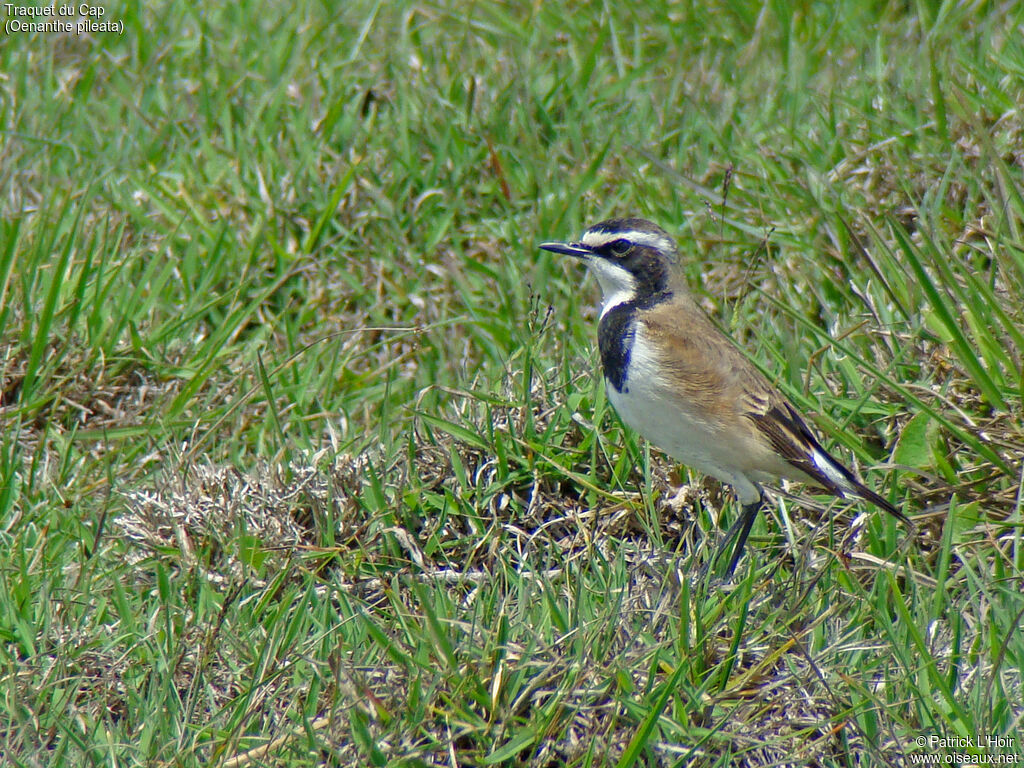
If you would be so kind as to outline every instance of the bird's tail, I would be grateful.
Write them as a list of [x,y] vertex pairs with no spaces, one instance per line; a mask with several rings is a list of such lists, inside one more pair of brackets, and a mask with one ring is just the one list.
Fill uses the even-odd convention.
[[880,495],[868,488],[847,468],[823,447],[801,417],[790,404],[786,403],[754,418],[755,423],[764,433],[777,451],[794,467],[830,492],[841,497],[854,496],[865,500],[913,527],[908,517]]
[[908,525],[912,525],[910,519],[887,500],[876,492],[867,487],[848,469],[818,444],[814,445],[813,462],[829,482],[829,490],[843,497],[856,496],[883,510]]

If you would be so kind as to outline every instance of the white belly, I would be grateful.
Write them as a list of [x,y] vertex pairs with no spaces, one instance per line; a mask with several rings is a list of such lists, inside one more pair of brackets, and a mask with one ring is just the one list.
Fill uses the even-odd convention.
[[655,385],[656,362],[638,327],[630,355],[630,366],[623,393],[606,380],[608,398],[624,423],[680,463],[732,485],[746,498],[756,493],[742,468],[743,458],[737,454],[735,442],[731,435],[724,434],[720,426],[712,423],[695,408],[675,397],[668,387]]
[[663,395],[635,376],[627,381],[627,391],[619,392],[606,380],[608,398],[623,422],[674,459],[690,467],[709,474],[720,475],[712,466],[712,459],[714,436],[709,425],[680,408],[677,403],[668,401]]

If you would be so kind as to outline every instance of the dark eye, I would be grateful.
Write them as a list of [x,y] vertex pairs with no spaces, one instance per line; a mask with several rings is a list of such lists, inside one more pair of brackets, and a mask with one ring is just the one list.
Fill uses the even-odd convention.
[[611,253],[618,256],[623,256],[631,249],[632,245],[628,240],[622,239],[613,241],[608,247]]

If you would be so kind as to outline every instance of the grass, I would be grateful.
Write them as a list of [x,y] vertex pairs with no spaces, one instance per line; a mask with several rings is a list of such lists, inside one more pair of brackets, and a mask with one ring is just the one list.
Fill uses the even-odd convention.
[[[1024,737],[1021,536],[1024,244],[1022,11],[1013,4],[716,3],[643,5],[347,3],[337,8],[301,1],[284,6],[108,5],[104,19],[124,22],[124,35],[9,34],[0,48],[0,361],[0,756],[10,766],[67,765],[706,765],[904,765],[912,755],[968,759],[1019,754]],[[882,515],[791,488],[776,496],[730,586],[698,576],[738,506],[717,484],[689,475],[622,427],[605,401],[593,351],[596,286],[537,246],[612,214],[646,215],[679,235],[701,303],[867,478],[917,522],[915,536]],[[1002,746],[956,746],[954,738],[1002,737]]]

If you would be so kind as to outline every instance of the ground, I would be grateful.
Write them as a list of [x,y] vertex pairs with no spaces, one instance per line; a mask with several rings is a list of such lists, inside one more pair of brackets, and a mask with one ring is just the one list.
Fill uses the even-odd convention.
[[[350,2],[337,7],[301,1],[276,5],[107,4],[96,32],[5,31],[0,60],[0,752],[9,765],[848,766],[1015,760],[1024,738],[1021,509],[1024,249],[1024,11],[1013,4],[645,4]],[[677,236],[698,301],[810,419],[829,447],[915,522],[909,529],[877,511],[796,485],[776,489],[731,583],[705,569],[738,508],[728,489],[676,465],[622,426],[605,400],[594,351],[598,290],[578,266],[536,248],[609,216],[644,215]]]

